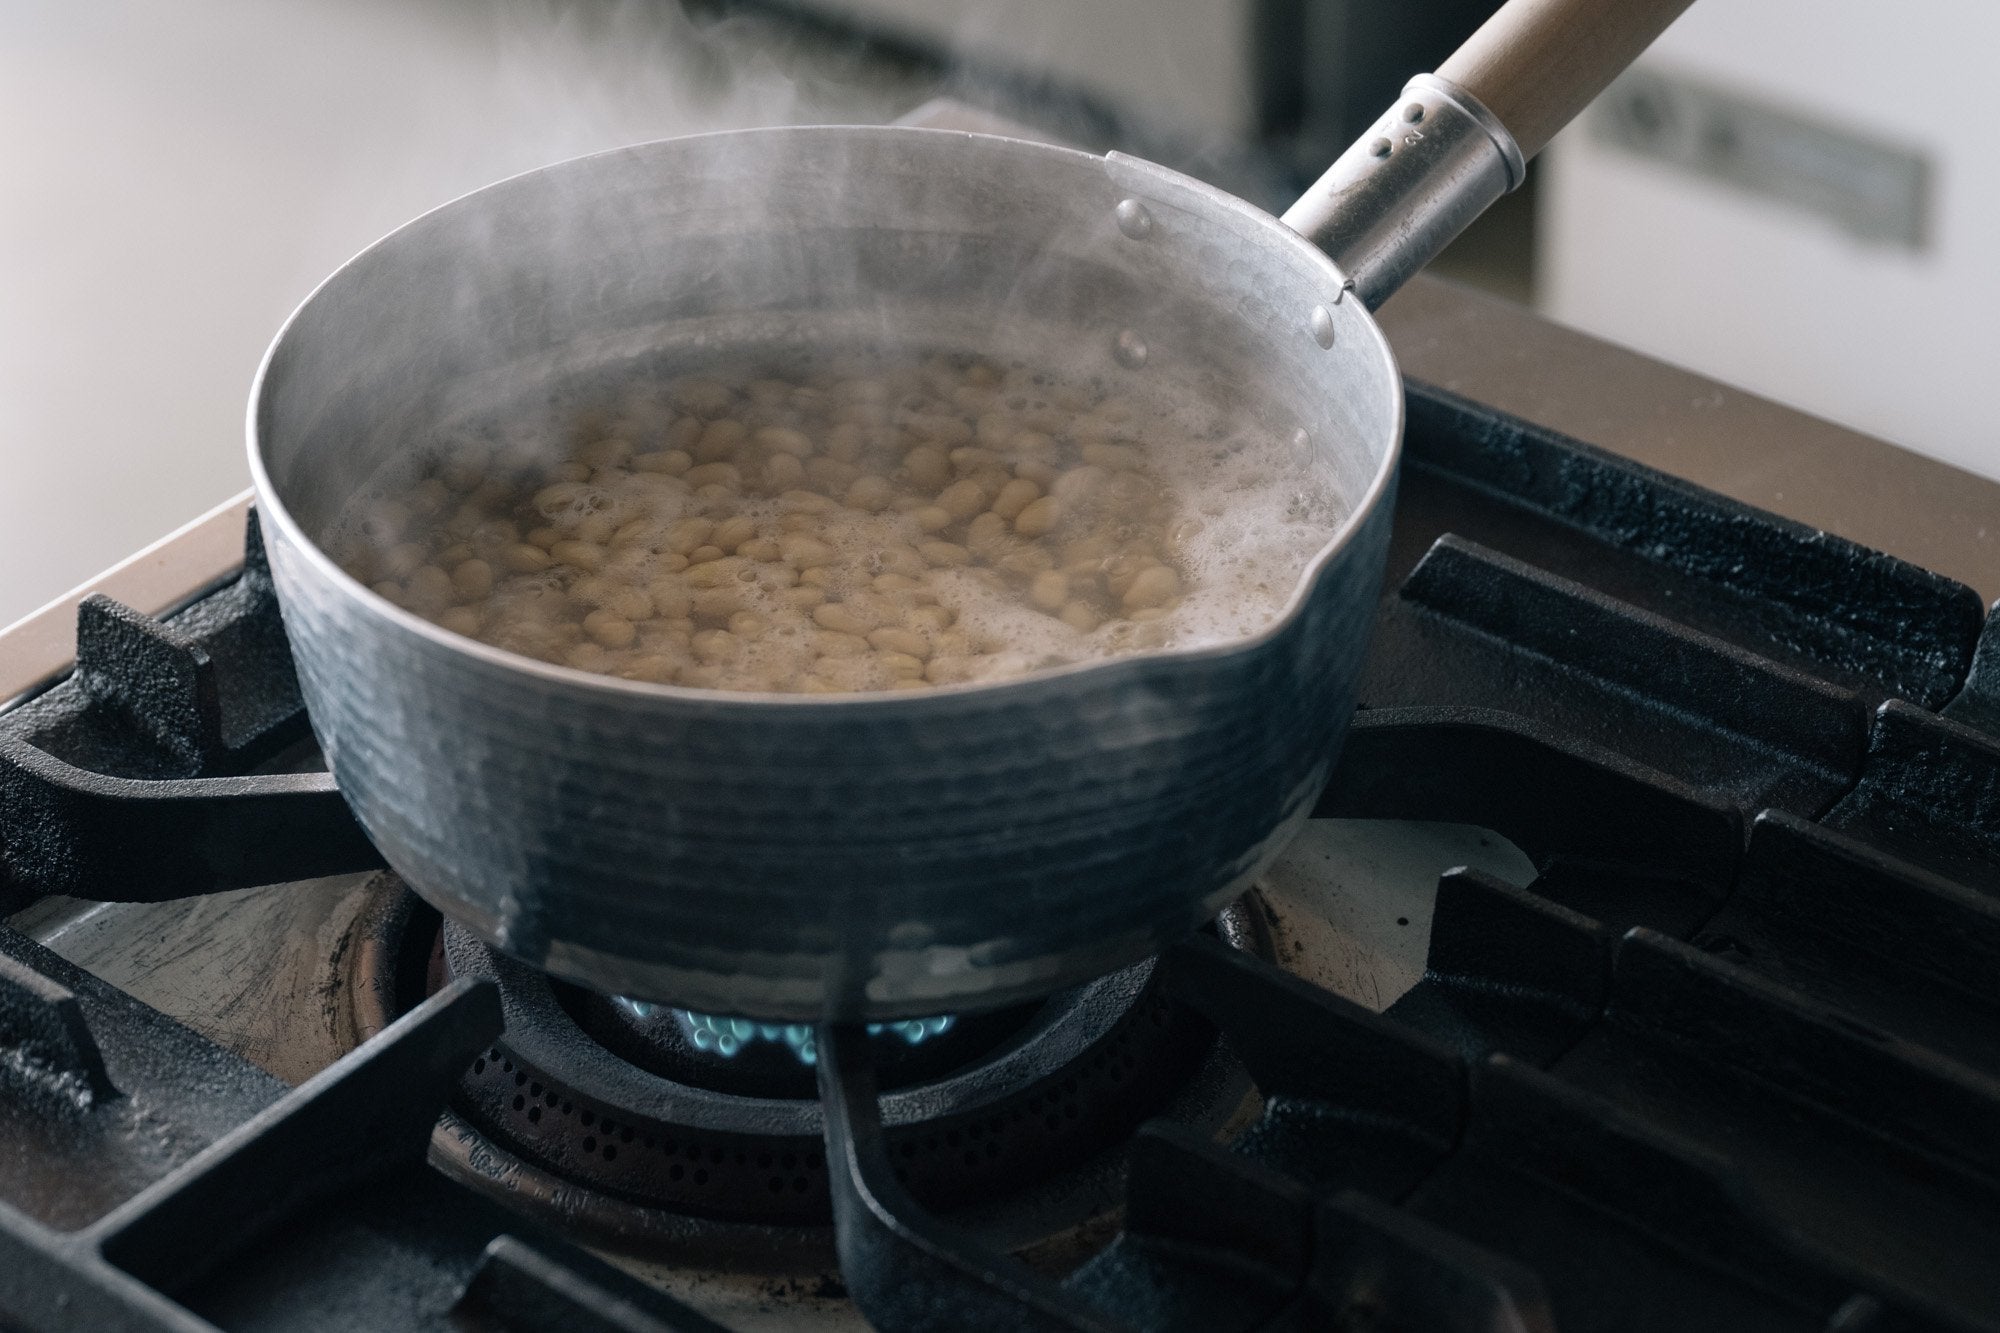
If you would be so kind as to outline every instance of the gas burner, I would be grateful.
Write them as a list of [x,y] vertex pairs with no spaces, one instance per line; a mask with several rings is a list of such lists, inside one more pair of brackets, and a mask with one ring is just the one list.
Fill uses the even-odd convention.
[[[778,1024],[672,1008],[620,995],[613,1003],[641,1024],[671,1023],[671,1032],[661,1028],[648,1039],[692,1046],[695,1051],[729,1061],[761,1040],[789,1050],[797,1063],[810,1067],[817,1063],[815,1030],[811,1025],[800,1023]],[[949,1032],[958,1022],[956,1016],[948,1015],[865,1025],[870,1037],[890,1033],[912,1047]]]
[[[538,1212],[596,1243],[635,1254],[746,1252],[768,1256],[829,1248],[831,1211],[815,1076],[802,1034],[595,994],[500,954],[426,907],[386,873],[360,949],[356,1006],[364,1032],[385,1024],[454,977],[490,977],[500,988],[507,1032],[472,1063],[433,1142],[433,1159],[462,1181]],[[1212,1129],[1243,1107],[1248,1081],[1206,1021],[1166,997],[1148,961],[1042,1001],[990,1013],[878,1028],[867,1041],[882,1091],[880,1106],[898,1178],[928,1208],[980,1217],[989,1231],[1021,1244],[1076,1226],[1114,1201],[1122,1150],[1139,1124],[1161,1116]],[[1259,915],[1240,904],[1224,914],[1223,934],[1232,944],[1268,955]],[[738,1039],[731,1054],[693,1034],[722,1028]]]
[[[703,1014],[621,997],[606,997],[557,981],[550,983],[564,1009],[588,1034],[628,1062],[676,1083],[749,1097],[815,1099],[815,1029],[811,1025],[759,1023],[748,1019]],[[965,1018],[948,1016],[869,1026],[873,1054],[884,1088],[895,1088],[942,1077],[992,1051],[1019,1033],[1043,1006],[1027,1005]]]

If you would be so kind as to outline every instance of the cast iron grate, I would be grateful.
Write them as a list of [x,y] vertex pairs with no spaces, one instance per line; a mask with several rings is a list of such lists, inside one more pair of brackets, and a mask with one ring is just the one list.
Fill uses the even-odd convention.
[[[1225,1145],[1162,1123],[1136,1134],[1117,1239],[1067,1276],[1036,1272],[935,1215],[899,1181],[862,1033],[819,1034],[826,1181],[848,1291],[883,1328],[1767,1329],[1849,1333],[2000,1328],[2000,706],[2000,638],[1969,589],[1416,384],[1395,554],[1356,726],[1320,814],[1477,822],[1513,840],[1536,867],[1527,885],[1454,871],[1440,885],[1425,977],[1383,1015],[1362,1010],[1254,958],[1196,938],[1156,964],[1162,997],[1218,1029],[1260,1087],[1259,1118]],[[0,1319],[29,1328],[708,1327],[664,1297],[419,1163],[437,1118],[465,1070],[505,1054],[496,991],[460,981],[316,1079],[292,1091],[16,935],[0,935]],[[253,531],[246,575],[161,625],[102,602],[85,609],[83,664],[72,679],[0,717],[0,866],[11,905],[45,893],[150,900],[370,863],[323,775],[241,776],[305,735]]]

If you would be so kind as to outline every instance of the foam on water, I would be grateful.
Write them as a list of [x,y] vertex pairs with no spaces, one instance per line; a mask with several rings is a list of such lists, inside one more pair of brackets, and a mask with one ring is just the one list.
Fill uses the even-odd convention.
[[[1346,514],[1331,475],[1296,433],[1229,408],[1162,375],[1130,375],[1115,388],[1014,362],[1005,368],[990,407],[1060,440],[1068,468],[1079,443],[1104,467],[1091,499],[1065,505],[1066,523],[1043,540],[1056,553],[1079,536],[1079,514],[1091,513],[1091,532],[1110,539],[1171,534],[1161,553],[1180,576],[1182,594],[1164,617],[1139,624],[1117,617],[1086,633],[1023,601],[1024,576],[1000,578],[976,568],[931,570],[928,586],[987,655],[980,676],[1003,675],[1156,647],[1214,645],[1257,634],[1286,607],[1311,559],[1335,534]],[[674,402],[675,384],[686,384],[687,367],[628,368],[621,378],[601,373],[541,389],[507,409],[461,418],[438,429],[431,448],[407,450],[383,469],[346,510],[327,543],[336,556],[382,542],[366,527],[371,505],[408,491],[455,449],[471,444],[521,466],[553,468],[580,436],[600,431],[628,439],[641,451],[667,448],[655,439],[688,404]],[[677,476],[602,469],[542,500],[540,520],[566,529],[592,514],[605,514],[621,526],[642,518],[657,537],[679,520],[712,512]],[[885,571],[882,553],[931,540],[912,513],[841,508],[816,516],[812,535],[836,549],[829,597],[868,604],[872,577]],[[503,628],[510,615],[536,621],[559,613],[557,601],[601,588],[592,578],[647,585],[661,556],[658,539],[625,545],[594,577],[561,569],[503,577],[485,606],[498,631],[479,636],[526,652]],[[813,659],[780,586],[746,560],[733,567],[726,600],[782,623],[766,639],[746,644],[731,673],[747,680],[783,678]],[[754,520],[760,533],[776,534],[786,513],[798,511],[798,493],[758,496],[747,490],[733,510]],[[704,378],[740,388],[773,364],[767,357],[732,374],[727,362],[700,368]],[[813,380],[818,367],[789,358],[777,372],[801,383]],[[946,396],[935,357],[925,371],[928,390]],[[759,398],[737,398],[733,414],[757,416]],[[1121,495],[1152,516],[1120,511]],[[962,545],[967,539],[961,524],[943,538]],[[786,401],[766,387],[763,406]]]

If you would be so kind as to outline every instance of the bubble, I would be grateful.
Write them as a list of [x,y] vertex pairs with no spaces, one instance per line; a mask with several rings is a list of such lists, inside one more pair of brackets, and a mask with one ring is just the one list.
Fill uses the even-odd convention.
[[[1233,407],[1191,375],[1065,375],[1044,364],[1011,363],[973,384],[928,353],[894,360],[859,353],[821,360],[796,354],[677,367],[643,392],[630,381],[646,370],[631,365],[543,387],[516,404],[437,426],[433,437],[451,448],[413,448],[365,487],[327,543],[334,553],[371,543],[362,519],[381,499],[409,493],[438,457],[488,448],[488,474],[516,488],[523,506],[510,514],[525,539],[534,525],[608,547],[599,578],[637,585],[686,568],[688,546],[673,542],[678,524],[747,516],[766,535],[799,514],[751,463],[741,467],[740,489],[704,496],[689,469],[741,459],[728,439],[709,456],[700,438],[723,395],[746,432],[808,426],[823,440],[847,431],[843,448],[821,447],[787,476],[827,497],[844,496],[858,476],[890,476],[919,433],[938,432],[936,450],[1008,451],[1024,430],[1058,453],[1057,469],[1095,469],[1092,531],[1112,544],[1149,541],[1179,576],[1180,597],[1160,618],[1134,620],[1116,588],[1093,583],[1096,611],[1070,622],[1026,597],[1033,569],[923,569],[927,589],[981,648],[983,674],[1011,675],[1158,647],[1202,647],[1262,632],[1288,605],[1308,564],[1346,517],[1321,436]],[[684,618],[709,632],[728,625],[705,683],[756,689],[796,680],[846,631],[819,625],[794,597],[800,570],[776,580],[772,564],[745,565]],[[511,573],[493,593],[485,639],[530,656],[648,679],[648,625],[610,667],[587,666],[604,655],[577,640],[575,603],[615,605],[579,591],[573,570]],[[840,602],[894,573],[884,553],[927,541],[913,509],[840,507],[815,515],[811,535],[834,551],[815,575],[827,598]],[[860,659],[834,683],[841,688],[887,688],[889,666]],[[1058,524],[1039,545],[1065,562],[1078,533]],[[511,539],[491,533],[489,514],[472,525],[498,560]],[[700,412],[660,408],[675,386]],[[982,420],[996,411],[1016,419],[1005,431]],[[605,439],[625,442],[623,455],[599,457]],[[876,383],[867,394],[850,392],[856,379]],[[494,632],[494,616],[522,621]]]

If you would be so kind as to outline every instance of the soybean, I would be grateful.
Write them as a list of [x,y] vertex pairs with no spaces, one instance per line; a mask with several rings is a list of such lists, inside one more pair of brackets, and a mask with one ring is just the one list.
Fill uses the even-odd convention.
[[[1175,555],[1200,522],[1149,464],[1148,425],[1129,409],[1088,388],[972,360],[932,357],[915,364],[856,358],[847,374],[724,373],[619,386],[612,408],[581,411],[569,428],[502,423],[441,449],[433,468],[402,489],[378,488],[357,500],[342,563],[387,598],[461,635],[584,670],[679,687],[815,692],[926,689],[1015,676],[1045,666],[1165,643],[1191,577]],[[1051,657],[993,632],[999,623],[1039,625],[1034,641],[1075,645]]]

